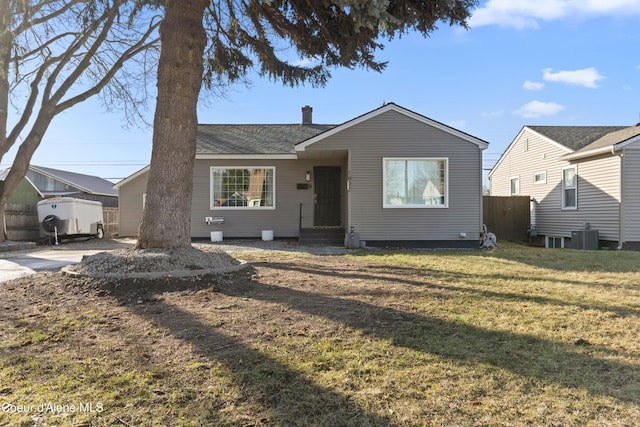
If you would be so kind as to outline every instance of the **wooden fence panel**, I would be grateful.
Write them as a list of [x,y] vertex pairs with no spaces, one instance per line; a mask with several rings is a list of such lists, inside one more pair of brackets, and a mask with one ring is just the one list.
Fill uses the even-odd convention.
[[487,196],[483,196],[483,218],[489,232],[494,233],[498,240],[515,241],[527,241],[528,237],[527,230],[530,224],[530,196],[513,196],[509,197]]
[[5,220],[7,239],[14,241],[37,241],[40,237],[40,225],[38,221],[37,207],[35,205],[5,204]]
[[105,235],[105,237],[110,237],[117,236],[119,232],[118,212],[118,208],[108,207],[103,207],[103,220]]

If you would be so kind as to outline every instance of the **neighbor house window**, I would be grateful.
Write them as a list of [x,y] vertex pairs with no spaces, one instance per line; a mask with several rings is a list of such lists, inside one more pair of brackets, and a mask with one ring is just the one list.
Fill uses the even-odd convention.
[[520,178],[518,177],[512,177],[510,180],[510,194],[511,196],[515,196],[520,194]]
[[384,158],[383,163],[383,187],[384,194],[383,207],[388,208],[446,208],[448,204],[448,191],[447,187],[448,177],[448,160],[444,158]]
[[546,171],[542,171],[544,172],[536,172],[534,175],[534,184],[545,184],[546,182]]
[[211,167],[211,209],[275,209],[275,167]]
[[576,166],[568,168],[563,169],[562,182],[562,209],[577,209],[577,177]]

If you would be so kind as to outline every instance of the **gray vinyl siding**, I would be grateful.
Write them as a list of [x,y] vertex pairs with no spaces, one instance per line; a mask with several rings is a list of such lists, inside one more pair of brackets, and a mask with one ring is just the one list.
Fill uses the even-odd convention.
[[[224,238],[260,238],[263,230],[274,230],[274,238],[298,237],[301,202],[303,206],[303,227],[313,227],[313,188],[301,190],[297,189],[297,183],[305,183],[305,172],[313,170],[313,166],[340,166],[345,169],[344,159],[310,160],[230,160],[196,160],[194,171],[193,201],[191,215],[191,235],[195,238],[209,238],[211,231],[223,231]],[[256,166],[275,167],[275,209],[210,209],[210,167],[234,167],[236,166]],[[224,217],[225,223],[219,226],[207,225],[204,218],[209,217]]]
[[[350,150],[350,190],[348,198],[350,213],[350,224],[360,234],[360,240],[460,240],[460,233],[466,233],[466,240],[478,240],[481,226],[481,150],[477,145],[393,111],[389,111],[322,140],[306,149],[311,152],[315,150]],[[383,158],[448,158],[448,208],[383,208]]]
[[[601,240],[617,240],[619,234],[620,198],[619,179],[620,161],[619,157],[609,155],[572,163],[558,159],[569,152],[541,137],[536,133],[525,128],[521,135],[514,141],[490,175],[491,196],[510,196],[510,179],[516,176],[520,178],[520,195],[530,196],[534,200],[532,218],[540,235],[563,237],[571,237],[571,232],[582,229],[584,223],[589,223],[591,229],[597,229]],[[562,210],[562,170],[575,164],[578,170],[577,210]],[[534,184],[534,175],[539,172],[546,172],[546,184]]]
[[624,163],[623,170],[624,175],[623,186],[623,220],[624,240],[627,242],[640,242],[640,144],[636,143],[625,148],[623,159]]
[[130,237],[137,236],[142,219],[143,207],[143,196],[146,192],[148,179],[148,172],[136,177],[126,184],[119,188],[119,235],[125,237]]

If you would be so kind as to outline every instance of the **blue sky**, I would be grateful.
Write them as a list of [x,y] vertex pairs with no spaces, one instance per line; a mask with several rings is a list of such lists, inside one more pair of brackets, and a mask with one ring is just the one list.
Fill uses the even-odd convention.
[[[388,43],[377,59],[390,62],[382,74],[359,69],[353,70],[337,69],[332,72],[333,77],[325,88],[291,88],[254,76],[250,88],[240,85],[230,89],[224,99],[211,97],[199,107],[199,122],[204,123],[298,123],[301,119],[301,106],[312,105],[314,122],[338,124],[376,108],[386,102],[392,102],[486,140],[491,144],[484,154],[484,167],[489,170],[524,125],[635,125],[640,119],[640,0],[483,0],[469,22],[471,29],[451,28],[444,24],[429,38],[409,34]],[[55,118],[31,164],[100,176],[114,180],[127,176],[149,163],[151,149],[151,129],[123,129],[121,112],[106,113],[97,98],[77,106]],[[9,166],[10,154],[2,162],[2,167]],[[149,118],[155,105],[149,105]]]

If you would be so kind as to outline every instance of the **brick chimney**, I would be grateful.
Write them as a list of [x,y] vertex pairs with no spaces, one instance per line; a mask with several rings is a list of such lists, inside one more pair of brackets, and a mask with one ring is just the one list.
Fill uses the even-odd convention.
[[312,112],[313,108],[308,105],[305,105],[302,109],[302,124],[305,125],[310,125],[313,123],[312,116]]

